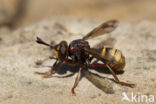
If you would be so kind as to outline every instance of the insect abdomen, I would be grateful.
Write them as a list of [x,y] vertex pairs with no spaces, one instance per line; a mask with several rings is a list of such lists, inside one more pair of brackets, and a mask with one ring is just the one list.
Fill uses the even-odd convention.
[[108,48],[104,47],[101,51],[101,56],[103,57],[110,58],[107,60],[111,60],[116,62],[114,63],[109,62],[111,63],[108,62],[108,63],[111,68],[116,70],[117,71],[122,71],[124,68],[126,63],[125,62],[125,58],[120,50],[118,50],[114,48]]

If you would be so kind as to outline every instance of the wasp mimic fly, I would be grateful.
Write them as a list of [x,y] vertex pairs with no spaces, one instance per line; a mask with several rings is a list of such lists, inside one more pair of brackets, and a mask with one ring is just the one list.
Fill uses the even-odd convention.
[[[131,84],[124,82],[120,81],[116,75],[117,74],[113,71],[123,71],[124,68],[126,63],[125,60],[125,58],[120,50],[114,48],[110,48],[103,46],[98,48],[91,48],[87,40],[102,35],[106,33],[110,33],[111,32],[117,27],[118,21],[114,20],[110,20],[110,21],[105,22],[94,29],[81,39],[77,39],[68,44],[66,41],[61,41],[59,44],[55,45],[48,44],[38,37],[37,38],[36,42],[47,46],[51,48],[53,53],[55,57],[50,57],[55,60],[56,60],[52,67],[51,66],[51,70],[47,72],[34,72],[37,74],[43,75],[44,78],[46,78],[50,77],[54,74],[59,72],[64,64],[73,65],[79,64],[80,65],[77,76],[76,77],[75,82],[71,90],[73,95],[75,95],[75,91],[74,90],[78,84],[80,77],[81,70],[86,66],[94,67],[101,67],[106,68],[110,71],[114,78],[117,83],[126,86],[131,87],[135,87],[135,84]],[[95,58],[104,63],[92,63],[92,60]],[[53,70],[59,60],[61,63],[56,71]]]

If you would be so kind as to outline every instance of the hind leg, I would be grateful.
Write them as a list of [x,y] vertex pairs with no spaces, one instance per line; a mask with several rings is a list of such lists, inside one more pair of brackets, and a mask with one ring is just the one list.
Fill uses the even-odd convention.
[[122,85],[134,88],[136,85],[134,84],[132,84],[120,81],[113,70],[111,69],[109,65],[106,65],[112,74],[114,78],[117,83]]
[[90,67],[107,67],[113,76],[114,78],[117,83],[122,85],[134,88],[135,86],[135,84],[131,84],[124,82],[120,81],[115,73],[111,68],[109,65],[105,64],[89,64]]

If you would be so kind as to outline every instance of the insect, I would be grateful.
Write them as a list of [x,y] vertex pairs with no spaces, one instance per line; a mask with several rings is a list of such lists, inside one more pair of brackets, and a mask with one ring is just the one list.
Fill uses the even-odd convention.
[[[37,74],[43,75],[44,78],[46,78],[50,77],[54,74],[59,72],[64,64],[73,65],[79,64],[80,66],[80,67],[73,86],[71,90],[72,94],[75,95],[76,95],[75,91],[73,90],[77,87],[79,80],[81,71],[85,66],[98,67],[102,67],[106,68],[110,71],[114,78],[117,83],[123,85],[130,87],[135,87],[135,84],[131,84],[124,82],[120,81],[116,75],[114,71],[114,70],[118,71],[122,71],[124,69],[126,62],[125,63],[125,58],[120,50],[113,48],[102,47],[96,48],[91,48],[87,40],[104,34],[112,32],[117,26],[118,22],[117,20],[109,20],[111,21],[107,21],[95,28],[85,36],[81,39],[77,39],[68,44],[65,40],[62,41],[58,44],[53,46],[45,42],[41,39],[38,36],[36,42],[40,44],[46,45],[46,46],[50,47],[55,57],[51,57],[51,59],[57,60],[55,62],[49,71],[45,72],[34,72]],[[56,71],[53,70],[56,65],[58,61],[62,63],[60,65]],[[98,60],[97,63],[92,63],[92,61],[95,57]],[[102,61],[104,63],[98,63],[98,61]]]

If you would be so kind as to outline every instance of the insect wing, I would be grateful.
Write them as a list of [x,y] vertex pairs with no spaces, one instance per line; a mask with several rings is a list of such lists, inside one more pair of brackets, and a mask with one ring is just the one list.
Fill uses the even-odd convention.
[[113,47],[116,41],[116,39],[114,38],[109,38],[107,39],[102,41],[93,46],[93,48],[98,49],[105,47]]
[[115,57],[113,57],[110,55],[105,55],[103,56],[101,52],[102,52],[102,51],[98,49],[89,48],[85,48],[83,49],[94,57],[98,59],[99,60],[103,61],[104,63],[108,64],[112,63],[113,64],[117,64],[117,63],[114,58]]
[[114,30],[117,26],[118,22],[117,20],[112,20],[108,21],[102,24],[95,28],[85,36],[81,39],[86,40],[93,38],[104,34],[105,33],[109,33]]

